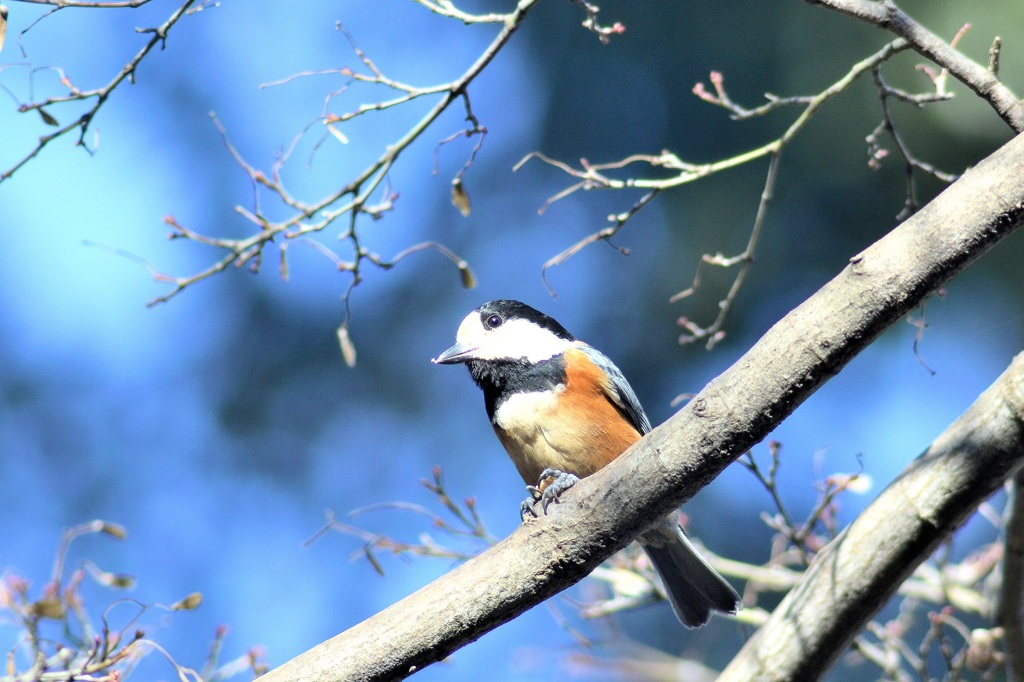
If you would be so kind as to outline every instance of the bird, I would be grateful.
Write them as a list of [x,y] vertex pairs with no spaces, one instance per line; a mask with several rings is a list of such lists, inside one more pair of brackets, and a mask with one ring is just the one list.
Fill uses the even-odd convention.
[[[579,340],[553,318],[518,300],[502,299],[486,302],[467,315],[457,330],[456,343],[432,360],[436,365],[464,364],[483,393],[486,412],[496,434],[532,494],[521,507],[521,516],[532,513],[534,502],[539,500],[543,511],[574,483],[607,465],[653,428],[633,389],[613,362],[601,352]],[[692,629],[708,623],[713,612],[735,614],[742,606],[738,592],[700,556],[672,514],[656,522],[638,538],[660,578],[673,611],[684,626]]]

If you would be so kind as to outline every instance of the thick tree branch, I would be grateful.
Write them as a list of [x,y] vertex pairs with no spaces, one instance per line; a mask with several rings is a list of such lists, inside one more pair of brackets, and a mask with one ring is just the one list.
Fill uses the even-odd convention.
[[760,439],[887,327],[1024,221],[1024,136],[1019,136],[982,162],[901,226],[854,258],[838,276],[773,327],[748,353],[701,391],[698,396],[619,459],[571,489],[549,515],[521,527],[507,539],[405,599],[267,674],[266,682],[294,680],[394,679],[430,664],[583,578],[597,565],[645,529],[645,523],[673,511]]
[[937,36],[929,31],[896,6],[892,0],[805,0],[810,4],[817,4],[873,24],[907,40],[915,51],[935,62],[989,103],[1006,123],[1017,132],[1024,132],[1024,104],[999,79],[994,71],[970,59]]
[[803,578],[775,610],[765,625],[750,639],[718,680],[722,681],[814,679],[830,667],[878,609],[887,602],[903,582],[1024,461],[1024,354],[1019,354],[997,381],[920,456],[846,529],[818,555]]
[[1004,630],[1004,649],[1007,654],[1007,678],[1013,682],[1024,680],[1024,627],[1022,623],[1024,608],[1024,469],[1019,469],[1013,480],[1004,529],[1004,556],[1002,568],[1002,584],[996,606],[996,621]]

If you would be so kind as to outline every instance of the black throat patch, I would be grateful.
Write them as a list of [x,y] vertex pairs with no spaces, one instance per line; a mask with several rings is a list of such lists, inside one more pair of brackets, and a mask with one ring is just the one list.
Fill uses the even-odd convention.
[[486,410],[489,418],[493,422],[495,412],[502,403],[514,394],[549,390],[566,382],[565,362],[562,354],[534,364],[523,360],[470,360],[466,364],[472,377],[483,392]]

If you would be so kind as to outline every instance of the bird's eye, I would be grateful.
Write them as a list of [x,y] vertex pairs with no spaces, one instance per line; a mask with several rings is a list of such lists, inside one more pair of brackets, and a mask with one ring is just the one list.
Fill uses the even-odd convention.
[[488,317],[486,321],[486,326],[491,329],[495,328],[501,325],[504,321],[502,317],[496,314],[495,314]]

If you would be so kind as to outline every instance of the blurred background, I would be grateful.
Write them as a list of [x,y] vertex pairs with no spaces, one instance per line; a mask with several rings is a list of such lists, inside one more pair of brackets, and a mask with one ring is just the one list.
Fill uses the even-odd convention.
[[[197,612],[146,615],[147,631],[182,665],[200,667],[218,625],[228,624],[227,659],[260,644],[274,666],[377,612],[452,568],[448,560],[379,556],[384,578],[365,560],[352,560],[362,541],[334,533],[304,547],[326,516],[392,500],[432,505],[419,481],[439,465],[452,498],[472,496],[491,533],[502,538],[516,526],[523,486],[490,429],[479,392],[462,369],[431,366],[469,310],[491,298],[519,298],[543,310],[617,361],[657,425],[673,413],[673,398],[697,391],[864,248],[893,228],[904,200],[904,172],[895,155],[869,170],[865,138],[880,121],[880,104],[868,77],[825,106],[786,152],[755,264],[716,349],[678,344],[680,315],[709,324],[734,273],[707,270],[698,294],[671,305],[668,298],[689,286],[702,253],[739,254],[754,220],[768,162],[756,162],[664,194],[627,224],[613,242],[631,255],[597,243],[548,273],[553,299],[539,277],[543,263],[633,204],[640,194],[580,191],[537,213],[571,178],[535,160],[513,174],[512,166],[534,149],[574,164],[670,150],[692,163],[720,159],[769,142],[790,124],[797,109],[742,123],[691,94],[693,85],[719,70],[734,101],[755,107],[767,91],[783,96],[818,93],[889,40],[881,31],[799,1],[749,7],[706,0],[601,3],[601,20],[627,27],[606,46],[580,26],[585,14],[567,2],[543,2],[470,90],[474,112],[489,133],[464,181],[473,205],[469,218],[450,205],[450,185],[476,141],[435,144],[464,127],[458,104],[401,157],[388,182],[399,195],[394,211],[358,226],[365,247],[387,258],[424,239],[442,242],[470,263],[480,285],[464,291],[452,263],[433,250],[409,256],[387,273],[368,268],[352,295],[350,328],[359,363],[345,367],[336,336],[349,279],[307,243],[290,245],[290,280],[282,283],[271,251],[259,275],[233,268],[152,309],[145,302],[167,291],[138,259],[169,275],[193,274],[214,262],[217,251],[167,236],[166,215],[206,235],[239,237],[252,229],[233,207],[252,205],[252,189],[207,114],[214,110],[240,154],[264,171],[324,109],[339,114],[394,95],[329,73],[262,88],[296,73],[361,66],[337,21],[386,75],[421,87],[450,81],[467,69],[496,34],[495,26],[465,26],[408,2],[385,2],[225,3],[181,20],[160,52],[144,59],[133,84],[118,87],[85,137],[94,154],[60,138],[0,187],[0,570],[45,583],[63,528],[98,517],[125,525],[128,539],[88,536],[72,545],[69,568],[86,559],[138,578],[131,598],[167,604],[199,590],[206,599]],[[826,474],[863,470],[875,483],[864,495],[844,495],[839,519],[846,523],[995,379],[1024,342],[1022,234],[1008,239],[926,304],[927,329],[914,352],[915,326],[896,324],[771,435],[782,444],[783,496],[796,517],[806,515]],[[0,167],[7,171],[53,129],[17,104],[64,93],[56,65],[82,90],[107,83],[148,39],[134,29],[162,24],[178,4],[156,0],[136,10],[62,10],[26,30],[46,8],[11,1],[7,42],[0,56]],[[580,622],[572,602],[598,597],[603,586],[589,580],[420,673],[422,679],[549,679],[590,675],[577,639],[560,618],[597,643],[630,640],[722,667],[750,633],[721,618],[699,631],[682,631],[666,605],[651,606],[607,623]],[[290,156],[283,178],[293,195],[312,202],[347,182],[434,105],[425,100],[346,124],[347,146],[313,127]],[[1011,130],[957,82],[955,100],[920,109],[894,104],[898,129],[918,157],[957,174],[1007,141]],[[772,534],[758,519],[771,500],[749,472],[735,465],[686,506],[691,532],[716,553],[756,564],[767,560]],[[903,7],[946,40],[970,21],[959,48],[984,64],[993,35],[1024,23],[1024,4],[993,0],[983,7],[916,0]],[[409,542],[433,529],[418,515],[386,509],[358,517],[359,526]],[[931,86],[908,52],[882,68],[888,82],[916,92]],[[1024,43],[1005,35],[1001,74],[1010,88],[1024,93]],[[953,548],[961,552],[996,535],[990,523],[974,520]],[[316,239],[347,259],[343,220]],[[151,660],[139,679],[172,679],[171,667]],[[86,593],[96,611],[118,595],[97,587]],[[508,11],[510,2],[466,2],[467,11]],[[83,113],[73,106],[47,110],[63,125]],[[10,650],[17,629],[0,622],[0,649]],[[859,679],[865,670],[839,666],[834,679]],[[942,186],[920,177],[922,204]],[[288,215],[264,196],[271,217]]]

